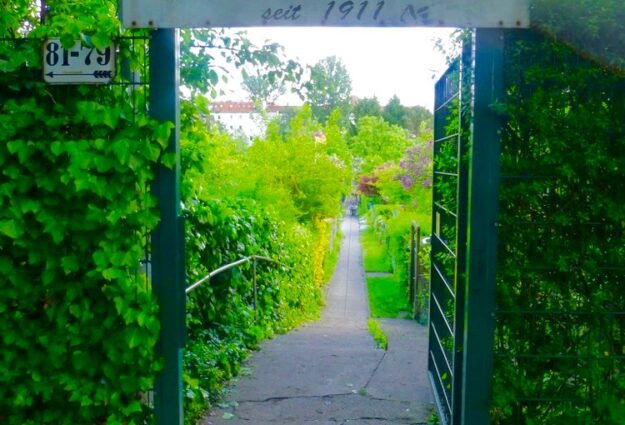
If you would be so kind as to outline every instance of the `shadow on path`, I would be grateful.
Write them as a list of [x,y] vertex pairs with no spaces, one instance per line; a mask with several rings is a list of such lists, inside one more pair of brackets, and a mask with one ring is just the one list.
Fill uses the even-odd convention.
[[228,408],[216,409],[204,420],[203,425],[248,424],[252,425],[279,424],[352,424],[356,425],[399,424],[424,424],[432,409],[432,399],[426,375],[427,349],[427,329],[413,321],[398,319],[384,319],[379,322],[389,338],[388,352],[377,348],[367,329],[369,314],[359,235],[359,224],[356,218],[346,217],[342,224],[343,239],[339,261],[326,291],[326,306],[319,320],[303,326],[285,335],[280,335],[261,344],[261,350],[253,354],[246,365],[252,372],[250,376],[243,376],[229,388]]

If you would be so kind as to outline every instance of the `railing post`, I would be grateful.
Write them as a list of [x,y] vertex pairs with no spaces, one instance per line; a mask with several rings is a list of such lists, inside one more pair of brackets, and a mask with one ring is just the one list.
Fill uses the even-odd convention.
[[256,256],[253,256],[253,300],[254,314],[256,320],[257,318],[257,278],[256,267],[257,261]]
[[413,309],[413,317],[416,317],[417,313],[415,309],[416,303],[416,288],[415,281],[416,269],[415,254],[415,225],[414,221],[411,225],[410,248],[409,276],[409,302]]
[[415,291],[413,309],[415,318],[419,318],[422,314],[423,311],[419,296],[422,292],[420,275],[421,277],[421,268],[419,256],[421,248],[421,233],[420,226],[417,225],[416,230],[415,242],[415,246],[416,246],[414,255],[415,259],[414,283]]

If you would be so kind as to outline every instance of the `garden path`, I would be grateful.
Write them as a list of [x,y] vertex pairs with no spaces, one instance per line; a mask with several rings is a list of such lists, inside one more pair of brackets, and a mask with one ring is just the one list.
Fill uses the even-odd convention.
[[253,354],[245,365],[251,373],[242,377],[230,387],[225,407],[216,409],[204,419],[203,425],[336,424],[370,425],[393,424],[426,424],[433,407],[426,371],[427,353],[427,329],[410,320],[386,319],[379,321],[389,340],[388,351],[378,349],[367,329],[369,314],[357,217],[346,217],[342,224],[343,239],[338,263],[326,292],[326,306],[319,320],[305,325],[287,334],[278,336],[261,344],[261,349]]

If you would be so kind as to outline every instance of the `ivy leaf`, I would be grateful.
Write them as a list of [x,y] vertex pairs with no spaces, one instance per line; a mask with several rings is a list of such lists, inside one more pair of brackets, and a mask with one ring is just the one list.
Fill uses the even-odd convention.
[[107,255],[104,251],[98,250],[92,254],[92,257],[96,266],[99,268],[104,268],[108,266],[109,264],[108,256]]
[[65,152],[64,145],[61,141],[55,141],[50,144],[50,150],[55,156],[59,156],[61,153]]
[[100,31],[99,31],[92,35],[91,37],[91,41],[96,48],[102,50],[109,46],[111,43],[111,39],[109,35],[104,32]]
[[61,263],[63,269],[66,274],[69,274],[78,270],[79,268],[79,264],[78,257],[74,255],[70,255],[62,258]]
[[5,235],[12,239],[17,239],[21,237],[24,233],[24,224],[12,219],[10,220],[0,220],[0,233]]
[[127,337],[127,340],[129,348],[132,348],[140,346],[143,342],[142,333],[139,329],[133,327],[129,327],[126,333]]
[[36,213],[40,210],[41,206],[40,202],[36,200],[30,199],[24,199],[20,204],[20,209],[23,214],[30,213]]
[[129,405],[124,408],[122,408],[122,412],[127,415],[129,415],[133,413],[138,413],[142,411],[141,405],[139,401],[137,400],[133,400]]
[[0,275],[7,275],[13,270],[13,266],[10,260],[4,257],[0,257]]
[[176,163],[177,157],[175,153],[171,152],[165,154],[163,154],[160,161],[164,166],[170,169],[173,169]]
[[71,34],[66,33],[66,34],[61,35],[60,39],[61,43],[65,49],[70,49],[74,46],[75,42],[75,35]]
[[112,145],[112,149],[121,163],[125,165],[129,162],[131,152],[130,151],[130,145],[129,141],[125,139],[115,141]]
[[118,124],[119,120],[121,116],[121,112],[119,108],[115,107],[111,107],[103,109],[103,123],[112,129],[116,128]]
[[93,162],[97,171],[101,173],[106,172],[113,168],[114,164],[113,160],[110,159],[104,156],[96,156],[93,158]]
[[159,124],[155,126],[154,131],[154,138],[160,145],[163,148],[167,147],[169,143],[170,134],[174,127],[174,124],[170,122],[165,122]]

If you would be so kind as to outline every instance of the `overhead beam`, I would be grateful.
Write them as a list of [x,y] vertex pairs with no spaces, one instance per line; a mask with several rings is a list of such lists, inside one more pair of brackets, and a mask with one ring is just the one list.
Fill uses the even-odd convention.
[[124,26],[128,28],[179,28],[200,27],[325,26],[348,27],[448,27],[524,28],[529,26],[529,0],[371,0],[367,1],[335,0],[328,1],[324,0],[179,0],[175,2],[168,0],[121,0],[121,15]]

